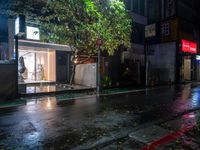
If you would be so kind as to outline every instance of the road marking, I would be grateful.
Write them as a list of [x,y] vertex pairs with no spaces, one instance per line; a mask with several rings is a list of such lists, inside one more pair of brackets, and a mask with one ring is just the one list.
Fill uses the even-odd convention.
[[192,115],[188,114],[183,116],[185,117],[183,118],[187,119],[191,119],[192,120],[188,120],[183,124],[182,125],[181,129],[178,130],[174,132],[170,133],[151,143],[140,149],[141,150],[155,150],[155,149],[163,146],[172,142],[181,137],[186,133],[191,130],[196,126],[196,122],[195,115]]
[[143,150],[154,150],[159,147],[163,146],[170,143],[171,142],[172,142],[181,137],[186,133],[192,129],[193,127],[194,129],[194,125],[191,125],[191,126],[184,128],[180,129],[180,130],[169,134],[154,142],[149,145],[148,145],[140,149]]

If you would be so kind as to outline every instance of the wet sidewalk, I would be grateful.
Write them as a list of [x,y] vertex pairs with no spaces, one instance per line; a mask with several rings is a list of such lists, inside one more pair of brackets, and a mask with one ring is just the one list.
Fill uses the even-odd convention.
[[[18,106],[25,105],[31,101],[38,100],[46,99],[47,97],[51,97],[56,98],[57,101],[64,101],[71,100],[79,98],[97,97],[96,96],[96,89],[82,86],[78,85],[73,85],[61,84],[57,85],[59,84],[55,85],[45,85],[41,86],[37,85],[32,85],[27,87],[27,93],[22,93],[20,94],[20,98],[8,100],[0,101],[0,109],[2,108],[13,107]],[[147,88],[149,89],[141,88],[140,89],[134,88],[114,88],[112,89],[105,89],[101,91],[100,95],[103,96],[114,95],[118,94],[133,93],[137,92],[153,90],[158,88]]]
[[[77,99],[84,99],[92,97],[96,97],[96,91],[94,88],[90,88],[82,86],[77,85],[73,85],[73,87],[65,84],[61,84],[63,85],[55,85],[57,86],[49,85],[43,86],[41,87],[37,85],[38,86],[30,86],[30,88],[28,92],[26,93],[20,94],[20,98],[15,99],[13,100],[9,100],[1,101],[0,104],[0,109],[3,108],[13,107],[18,106],[25,105],[30,102],[37,100],[38,101],[48,98],[56,98],[56,101],[67,101]],[[100,96],[108,96],[125,94],[143,92],[147,92],[149,91],[159,89],[164,87],[146,88],[133,88],[129,87],[131,88],[119,88],[105,89],[101,91]]]
[[180,149],[181,150],[185,149],[196,150],[200,150],[200,121],[199,123],[200,115],[200,111],[193,111],[195,112],[187,113],[177,118],[161,123],[150,124],[146,127],[142,126],[132,130],[128,135],[114,142],[112,142],[106,146],[103,146],[99,145],[101,149],[105,150],[110,149],[119,149],[121,148],[125,150],[130,150],[128,149],[137,150],[176,150]]
[[[72,85],[72,86],[66,84],[46,85],[45,84],[41,86],[39,85],[32,85],[27,87],[27,93],[21,93],[19,98],[15,99],[0,101],[0,108],[14,107],[17,106],[25,105],[29,102],[36,99],[38,100],[42,99],[46,99],[48,97],[55,97],[57,101],[62,101],[71,100],[79,98],[97,97],[95,88],[92,88],[76,85]],[[173,86],[163,86],[159,87],[141,88],[130,88],[132,87],[126,88],[119,88],[105,89],[101,91],[100,95],[103,96],[108,96],[126,94],[132,93],[149,92],[153,90],[157,90],[165,88],[171,88],[175,87],[175,85]],[[180,86],[187,87],[187,85],[178,85]],[[198,84],[197,83],[192,86],[197,86]]]
[[[94,88],[84,86],[80,85],[61,84],[56,84],[57,83],[53,84],[28,84],[24,85],[25,86],[23,90],[20,90],[20,95],[23,96],[35,96],[49,94],[57,94],[67,92],[75,92],[73,91],[77,92],[84,91],[93,90]],[[22,85],[20,85],[22,86],[24,86]]]
[[[122,149],[127,150],[131,149],[139,150],[147,145],[159,140],[171,133],[176,132],[181,127],[175,128],[174,124],[182,123],[189,118],[188,123],[190,125],[190,117],[197,116],[190,113],[200,108],[200,85],[189,84],[184,86],[171,86],[153,89],[143,89],[139,90],[121,89],[111,90],[104,92],[105,94],[98,96],[88,93],[79,93],[63,94],[47,96],[31,98],[27,98],[25,105],[11,108],[0,109],[0,147],[6,149],[36,149],[40,150],[53,149],[74,149],[82,147],[101,149]],[[137,133],[137,132],[142,134],[136,134],[132,140],[127,136],[131,133]],[[171,123],[168,119],[172,116],[174,118],[175,122]],[[182,115],[186,117],[186,119],[181,119]],[[153,138],[147,136],[152,134]]]

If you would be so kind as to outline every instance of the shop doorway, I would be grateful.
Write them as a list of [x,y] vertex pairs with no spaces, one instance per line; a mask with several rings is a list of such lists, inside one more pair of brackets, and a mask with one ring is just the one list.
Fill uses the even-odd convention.
[[200,81],[200,63],[199,59],[196,63],[196,80],[199,81]]
[[183,61],[183,80],[186,81],[190,81],[191,79],[191,57],[189,56],[184,56]]
[[70,81],[71,63],[70,58],[71,60],[71,54],[70,52],[62,51],[56,51],[56,82],[61,83],[69,83]]

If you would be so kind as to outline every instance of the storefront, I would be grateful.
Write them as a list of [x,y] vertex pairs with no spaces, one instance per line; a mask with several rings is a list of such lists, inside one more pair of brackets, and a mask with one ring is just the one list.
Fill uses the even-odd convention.
[[24,82],[28,83],[39,82],[55,82],[56,80],[56,74],[55,67],[56,69],[55,62],[55,49],[41,48],[34,47],[20,46],[19,49],[19,60],[22,59],[24,60],[25,70],[23,74],[22,72],[22,76],[24,80]]
[[196,55],[196,80],[199,81],[200,81],[200,55]]
[[157,44],[151,45],[150,44],[149,49],[149,51],[153,52],[148,55],[149,75],[149,85],[152,81],[155,84],[178,83],[185,82],[200,79],[200,58],[198,62],[196,59],[196,55],[198,54],[197,48],[197,44],[198,43],[187,40],[181,40],[177,42],[168,42]]
[[[71,51],[68,45],[60,45],[56,44],[46,43],[35,41],[23,40],[19,40],[19,56],[18,60],[19,60],[18,66],[19,74],[19,84],[46,83],[65,82],[69,81],[70,75],[70,61]],[[62,72],[62,76],[61,78],[61,74]]]
[[196,61],[197,47],[197,43],[195,42],[190,41],[183,39],[179,42],[182,43],[179,45],[181,45],[180,49],[181,57],[181,78],[182,82],[194,80],[196,80],[196,76],[197,68]]

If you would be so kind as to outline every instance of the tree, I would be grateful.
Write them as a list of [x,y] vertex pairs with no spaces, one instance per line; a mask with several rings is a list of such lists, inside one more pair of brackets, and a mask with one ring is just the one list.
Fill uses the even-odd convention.
[[41,15],[41,12],[40,12],[43,6],[45,6],[45,0],[25,0],[27,1],[21,0],[1,0],[0,7],[0,14],[3,14],[12,17],[16,17],[16,15],[22,14],[26,16],[29,21],[29,19],[33,20],[39,15]]
[[43,33],[42,40],[63,44],[69,45],[75,49],[77,49],[83,53],[89,55],[93,55],[97,52],[96,43],[96,38],[101,38],[104,43],[101,49],[109,53],[108,54],[112,55],[119,45],[130,46],[131,21],[132,22],[130,18],[123,2],[119,0],[49,0],[47,4],[43,9],[43,13],[39,20],[40,20]]
[[[66,44],[70,46],[74,52],[74,54],[77,53],[77,49],[81,54],[85,54],[89,56],[96,54],[97,52],[96,42],[97,38],[101,38],[103,41],[102,50],[106,51],[110,55],[114,54],[115,50],[121,45],[130,46],[131,23],[132,21],[129,16],[124,4],[123,1],[117,0],[49,0],[46,6],[43,10],[43,14],[40,18],[41,25],[43,33],[42,39],[49,42],[49,41],[62,44]],[[76,65],[73,60],[77,57],[73,57],[72,60],[73,63],[72,68],[72,73],[70,81],[71,85],[74,77]]]
[[[123,45],[127,47],[130,46],[131,23],[132,21],[128,14],[123,1],[121,0],[44,0],[40,2],[39,0],[27,0],[24,4],[24,0],[10,0],[13,4],[7,3],[9,6],[8,10],[11,11],[9,14],[16,14],[16,12],[20,14],[25,14],[29,18],[39,22],[41,31],[42,40],[48,42],[52,42],[60,44],[65,44],[69,45],[75,54],[78,50],[81,54],[85,54],[89,56],[97,54],[96,40],[100,37],[103,41],[102,50],[106,52],[110,55],[114,54],[115,50],[120,46]],[[72,74],[75,72],[75,62],[73,65]],[[73,75],[72,76],[71,82],[73,78]],[[40,7],[40,3],[42,4]],[[41,10],[41,6],[43,7]]]

